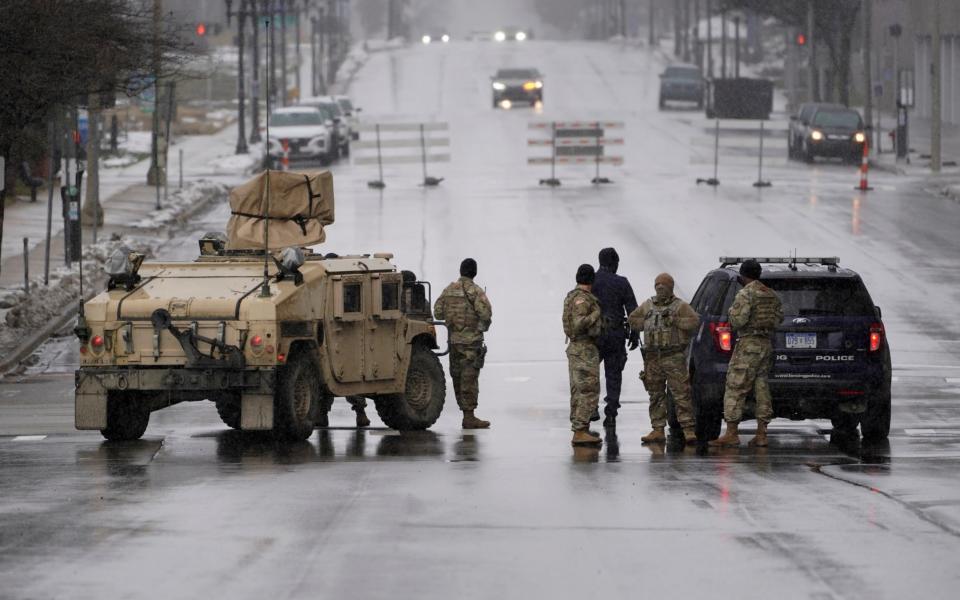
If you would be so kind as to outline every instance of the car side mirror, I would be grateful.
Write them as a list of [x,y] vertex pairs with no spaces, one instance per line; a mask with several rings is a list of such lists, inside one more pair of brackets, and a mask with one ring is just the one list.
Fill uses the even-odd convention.
[[874,306],[875,310],[876,316],[878,319],[882,319],[882,312],[880,307],[878,306]]

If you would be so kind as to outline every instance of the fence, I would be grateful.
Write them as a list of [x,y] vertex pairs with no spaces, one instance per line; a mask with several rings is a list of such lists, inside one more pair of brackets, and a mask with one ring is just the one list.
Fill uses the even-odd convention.
[[621,146],[625,143],[623,137],[607,137],[607,131],[613,129],[623,129],[623,123],[610,121],[571,121],[567,122],[534,122],[529,124],[529,129],[538,132],[550,133],[548,138],[531,138],[527,140],[529,147],[536,148],[547,147],[551,149],[551,156],[534,156],[527,159],[528,165],[551,165],[550,177],[539,181],[540,185],[555,187],[562,184],[556,176],[556,165],[595,165],[595,173],[591,183],[596,184],[613,183],[609,178],[600,176],[600,164],[622,165],[624,161],[622,156],[608,155],[605,149],[609,146]]
[[422,185],[429,187],[438,185],[444,179],[428,175],[427,167],[428,163],[450,162],[450,148],[449,128],[447,122],[432,122],[428,123],[386,123],[364,124],[359,127],[361,139],[352,144],[353,150],[364,155],[354,154],[353,165],[378,165],[378,179],[367,182],[369,187],[379,189],[386,187],[383,172],[383,165],[414,164],[421,163],[423,179]]

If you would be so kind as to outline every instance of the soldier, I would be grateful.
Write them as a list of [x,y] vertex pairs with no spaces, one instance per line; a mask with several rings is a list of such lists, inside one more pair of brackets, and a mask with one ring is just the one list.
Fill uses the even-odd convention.
[[[599,267],[591,290],[600,303],[605,328],[597,344],[601,362],[603,363],[606,382],[605,411],[604,427],[615,427],[620,401],[622,373],[627,361],[627,352],[625,347],[629,336],[629,350],[635,350],[639,344],[638,333],[631,330],[628,334],[625,318],[638,307],[633,290],[627,278],[617,274],[619,256],[614,248],[603,248],[599,254]],[[600,419],[597,412],[591,420]]]
[[574,446],[601,443],[600,436],[589,430],[591,415],[597,410],[599,397],[599,353],[596,343],[600,335],[602,319],[600,305],[591,290],[596,275],[592,265],[584,264],[579,267],[576,276],[577,287],[568,293],[564,302],[562,319],[564,332],[569,341],[566,351],[569,371],[571,400],[570,420],[573,433],[572,442]]
[[483,289],[472,281],[477,273],[477,262],[471,258],[465,258],[460,265],[460,278],[447,286],[435,303],[435,317],[447,322],[450,339],[450,371],[458,404],[463,413],[462,428],[467,429],[489,428],[490,422],[478,418],[474,415],[478,402],[478,377],[484,363],[486,351],[483,334],[489,329],[492,319],[492,307]]
[[742,263],[740,270],[740,280],[744,287],[736,295],[729,311],[729,321],[738,338],[728,367],[724,400],[724,419],[726,423],[726,430],[723,436],[710,442],[711,446],[739,446],[738,425],[741,420],[744,400],[750,389],[754,391],[756,403],[757,433],[748,445],[759,447],[767,447],[767,426],[773,415],[772,402],[767,380],[772,361],[772,351],[771,336],[783,318],[782,304],[777,294],[759,281],[762,271],[761,265],[755,260],[749,259]]
[[695,423],[691,402],[689,375],[687,368],[685,352],[690,340],[699,323],[699,316],[686,302],[674,296],[674,281],[671,275],[663,272],[655,278],[655,294],[629,315],[629,325],[633,331],[643,331],[645,346],[642,350],[644,361],[644,370],[640,375],[650,399],[649,409],[652,431],[641,438],[643,443],[666,442],[664,431],[667,420],[667,389],[672,394],[677,417],[682,427],[685,443],[692,444],[696,442]]
[[[368,427],[371,423],[365,412],[367,404],[366,398],[362,396],[348,396],[344,399],[351,405],[351,409],[356,413],[356,427],[361,428]],[[329,426],[329,414],[334,400],[334,396],[329,396],[321,405],[320,412],[316,421],[316,427],[325,428]]]

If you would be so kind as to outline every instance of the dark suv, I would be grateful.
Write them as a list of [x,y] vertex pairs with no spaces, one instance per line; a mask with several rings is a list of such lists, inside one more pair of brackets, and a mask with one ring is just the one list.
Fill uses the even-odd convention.
[[705,81],[698,67],[690,65],[676,65],[667,67],[660,77],[660,88],[658,105],[660,109],[665,108],[667,101],[678,101],[695,102],[698,108],[703,108],[704,102]]
[[[783,305],[784,320],[774,333],[773,346],[774,363],[769,378],[775,416],[794,420],[830,418],[836,430],[853,433],[859,423],[864,439],[883,440],[889,435],[891,408],[891,358],[879,307],[875,306],[859,275],[853,271],[839,266],[837,258],[803,258],[757,258],[763,265],[762,282],[778,293]],[[736,293],[742,287],[738,280],[738,266],[746,257],[721,257],[721,266],[707,274],[690,303],[701,316],[700,328],[691,343],[689,359],[693,401],[699,434],[714,440],[720,433],[726,372],[737,339],[728,322],[728,312]],[[746,403],[744,418],[754,418],[755,402],[751,394]]]

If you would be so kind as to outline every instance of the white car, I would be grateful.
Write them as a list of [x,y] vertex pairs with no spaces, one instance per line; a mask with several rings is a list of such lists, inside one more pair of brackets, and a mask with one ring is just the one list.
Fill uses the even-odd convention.
[[322,165],[327,165],[336,157],[335,148],[331,142],[331,132],[322,112],[311,106],[291,106],[275,109],[269,118],[269,129],[268,152],[272,160],[280,159],[285,155],[291,160],[300,160],[308,158],[318,158]]
[[359,140],[359,119],[358,114],[363,110],[353,105],[352,100],[347,96],[339,95],[334,97],[344,113],[350,132],[350,136],[352,140]]
[[339,156],[349,156],[350,151],[351,131],[350,126],[338,101],[333,96],[321,96],[317,97],[305,97],[300,99],[299,106],[308,106],[320,110],[329,123],[332,133],[335,158]]

